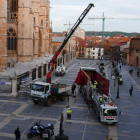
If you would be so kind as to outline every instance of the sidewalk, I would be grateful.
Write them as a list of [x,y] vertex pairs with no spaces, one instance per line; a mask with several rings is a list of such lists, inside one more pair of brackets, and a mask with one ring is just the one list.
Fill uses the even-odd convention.
[[50,56],[42,58],[35,60],[32,61],[34,62],[27,62],[17,63],[16,67],[8,67],[6,72],[4,73],[0,72],[0,77],[6,76],[13,77],[15,72],[16,72],[16,75],[19,75],[24,73],[30,70],[30,66],[32,70],[33,69],[36,68],[36,65],[41,66],[42,62],[44,64],[51,59],[53,55],[50,55]]
[[[136,71],[137,73],[138,68],[129,66],[128,65],[126,66],[122,66],[121,71],[119,67],[120,75],[122,75],[123,81],[123,85],[119,85],[119,98],[116,98],[117,94],[118,86],[117,80],[116,82],[116,86],[114,86],[114,80],[111,79],[111,68],[108,66],[106,71],[108,76],[108,78],[110,81],[110,92],[112,97],[115,101],[118,108],[118,111],[121,111],[121,115],[119,115],[119,122],[116,126],[118,138],[120,140],[128,140],[135,139],[135,140],[139,139],[140,135],[139,131],[138,131],[140,128],[140,118],[139,120],[140,114],[140,77],[137,77]],[[129,91],[131,85],[133,85],[133,93],[131,97]],[[129,69],[130,69],[133,68],[133,75],[129,74]],[[118,68],[120,65],[119,63]]]

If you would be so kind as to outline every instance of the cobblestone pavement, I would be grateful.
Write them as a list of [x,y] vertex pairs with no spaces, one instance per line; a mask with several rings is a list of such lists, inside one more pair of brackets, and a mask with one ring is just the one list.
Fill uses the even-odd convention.
[[[106,75],[110,81],[110,91],[112,96],[116,102],[117,105],[122,113],[119,117],[119,123],[115,125],[102,125],[99,121],[95,114],[93,109],[87,107],[86,103],[85,103],[81,94],[77,94],[77,98],[70,97],[70,106],[73,111],[72,116],[72,124],[67,124],[66,120],[67,100],[63,102],[59,101],[54,101],[51,107],[46,107],[41,104],[36,105],[31,102],[29,98],[13,98],[9,96],[0,96],[0,140],[14,140],[14,131],[19,125],[22,135],[21,140],[27,140],[26,136],[34,122],[41,120],[43,125],[47,125],[49,123],[55,123],[55,135],[57,135],[59,130],[60,117],[60,113],[64,113],[64,125],[63,123],[64,130],[64,134],[67,134],[69,136],[69,140],[105,140],[107,135],[113,138],[113,140],[136,140],[140,139],[140,132],[139,134],[140,126],[140,109],[139,111],[140,105],[139,101],[140,97],[140,91],[139,89],[140,85],[139,81],[140,78],[135,75],[136,70],[134,70],[133,76],[129,75],[128,71],[130,67],[128,66],[123,66],[121,70],[121,75],[122,73],[124,82],[120,87],[120,98],[116,99],[117,90],[117,86],[114,86],[114,81],[110,79],[111,73],[110,67],[109,69],[109,64],[107,63],[105,71],[106,71]],[[72,84],[74,81],[78,73],[81,66],[94,67],[98,69],[98,65],[96,65],[97,60],[77,60],[76,60],[68,66],[67,74],[62,77],[55,77],[53,74],[52,79],[53,81],[57,80],[58,82],[68,84]],[[128,91],[132,83],[134,87],[133,95],[131,97]],[[50,140],[54,140],[53,136]]]

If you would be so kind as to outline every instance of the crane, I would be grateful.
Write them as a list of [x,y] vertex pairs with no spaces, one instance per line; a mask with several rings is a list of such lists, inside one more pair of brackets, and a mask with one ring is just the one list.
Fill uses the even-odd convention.
[[58,56],[68,41],[72,35],[79,25],[90,10],[93,6],[94,8],[94,4],[92,4],[90,3],[86,9],[85,9],[76,22],[73,26],[70,31],[65,38],[61,46],[60,47],[56,52],[50,61],[50,66],[49,70],[47,74],[47,83],[51,83],[51,74],[53,69],[56,62],[56,60]]
[[[69,23],[65,23],[62,25],[67,26],[68,24],[70,29],[72,27],[70,26],[75,24],[70,24],[70,21]],[[82,25],[95,25],[93,24],[79,24]]]
[[95,18],[97,17],[93,18],[90,17],[88,18],[89,20],[102,19],[102,47],[104,44],[104,31],[105,23],[105,19],[114,19],[127,20],[140,20],[140,18],[107,18],[104,16],[104,12],[103,11],[103,15],[100,19],[100,17]]

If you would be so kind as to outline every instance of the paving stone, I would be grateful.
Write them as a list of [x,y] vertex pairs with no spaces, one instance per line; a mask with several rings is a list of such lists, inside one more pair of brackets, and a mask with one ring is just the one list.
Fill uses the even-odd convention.
[[42,117],[55,118],[59,118],[60,114],[62,113],[63,109],[62,107],[54,107],[50,106],[52,107],[46,107],[44,111],[38,116]]
[[18,103],[8,103],[4,104],[1,108],[0,106],[0,113],[7,113],[8,114],[13,112],[19,108],[22,104]]
[[71,124],[64,122],[63,125],[64,130],[77,131],[77,132],[80,131],[84,131],[85,125],[86,124],[76,123],[71,123]]
[[108,134],[109,132],[108,126],[106,125],[95,125],[87,124],[86,127],[86,132],[91,132],[91,133],[93,132],[96,133],[94,132],[99,133],[104,133]]
[[108,137],[108,133],[103,133],[105,134],[101,133],[103,134],[99,133],[94,133],[95,132],[96,128],[92,130],[94,132],[92,133],[86,132],[85,131],[84,138],[83,140],[105,140],[106,138],[107,135]]
[[45,107],[46,106],[41,105],[43,104],[34,105],[36,104],[32,104],[30,105],[21,112],[20,115],[28,115],[37,116],[42,112]]
[[6,116],[0,116],[0,122],[1,122],[6,118],[8,117]]
[[27,128],[27,126],[20,124],[8,124],[4,126],[0,131],[0,132],[7,133],[7,132],[11,134],[14,134],[15,128],[16,130],[18,126],[21,132],[21,135]]

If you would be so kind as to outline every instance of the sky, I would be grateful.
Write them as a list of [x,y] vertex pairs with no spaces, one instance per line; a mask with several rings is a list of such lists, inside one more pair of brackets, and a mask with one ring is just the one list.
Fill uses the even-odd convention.
[[86,31],[102,31],[102,20],[100,19],[89,20],[88,17],[95,18],[101,18],[104,11],[105,18],[139,18],[139,20],[109,19],[105,19],[105,31],[114,31],[133,32],[139,32],[140,34],[140,0],[90,0],[50,0],[50,18],[52,21],[53,32],[60,32],[67,31],[68,26],[70,25],[65,26],[62,24],[68,24],[69,22],[73,24],[77,21],[80,16],[90,3],[93,3],[95,7],[92,8],[83,20],[84,21],[80,24],[87,24],[85,25],[80,25],[80,28],[82,28]]

